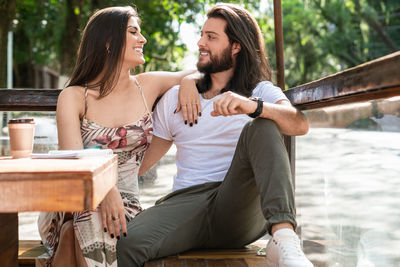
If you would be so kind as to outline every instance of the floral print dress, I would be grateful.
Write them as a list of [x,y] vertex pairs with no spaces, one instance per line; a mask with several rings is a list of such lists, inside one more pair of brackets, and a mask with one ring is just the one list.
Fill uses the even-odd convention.
[[[152,117],[147,105],[140,85],[136,79],[136,83],[140,91],[147,110],[146,114],[134,123],[119,127],[113,128],[104,127],[90,120],[86,119],[87,103],[87,88],[85,92],[85,113],[81,121],[81,134],[83,142],[85,148],[91,148],[95,147],[112,149],[114,153],[118,155],[118,180],[117,185],[124,204],[126,220],[129,221],[142,209],[139,201],[138,172],[145,152],[148,147],[152,137]],[[117,266],[116,255],[116,238],[111,238],[108,232],[104,232],[102,224],[100,208],[99,207],[94,211],[73,212],[73,223],[75,235],[83,252],[88,267],[92,267]],[[50,265],[58,245],[61,227],[64,221],[65,213],[59,212],[56,213],[41,213],[38,220],[39,232],[42,238],[42,242],[47,249],[51,257],[45,264]]]

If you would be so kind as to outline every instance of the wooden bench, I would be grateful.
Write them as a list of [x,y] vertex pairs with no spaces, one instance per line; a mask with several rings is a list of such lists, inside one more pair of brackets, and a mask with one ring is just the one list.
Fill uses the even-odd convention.
[[18,259],[18,263],[19,267],[35,267],[35,263],[46,258],[46,250],[42,244],[41,246],[41,241],[39,240],[19,240]]
[[[176,255],[151,261],[145,264],[145,267],[181,267],[179,266],[186,267],[194,266],[199,267],[211,266],[222,267],[227,266],[242,267],[262,267],[266,266],[265,256],[258,256],[257,253],[261,248],[265,248],[266,244],[266,240],[258,240],[245,248],[232,250],[196,250],[190,251]],[[18,262],[20,267],[35,267],[36,261],[41,262],[45,258],[46,252],[45,248],[41,244],[39,240],[20,240],[19,243]]]

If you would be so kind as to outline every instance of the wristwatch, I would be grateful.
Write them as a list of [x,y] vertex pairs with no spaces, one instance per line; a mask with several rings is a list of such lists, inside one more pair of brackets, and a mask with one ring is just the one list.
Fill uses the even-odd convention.
[[263,108],[263,102],[262,98],[258,97],[252,97],[248,99],[251,99],[249,100],[256,101],[257,103],[257,107],[255,111],[255,112],[249,114],[247,115],[251,117],[251,118],[255,118],[259,117],[262,112]]

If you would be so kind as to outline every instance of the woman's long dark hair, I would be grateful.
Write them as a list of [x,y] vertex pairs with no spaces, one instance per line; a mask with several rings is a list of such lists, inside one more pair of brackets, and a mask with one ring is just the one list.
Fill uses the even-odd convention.
[[[99,99],[109,94],[115,86],[120,74],[122,65],[122,58],[125,52],[125,45],[127,24],[130,17],[135,17],[139,19],[136,10],[130,6],[124,7],[110,7],[97,11],[89,20],[83,32],[82,39],[79,47],[77,59],[69,82],[67,86],[87,86],[90,88],[99,88]],[[101,73],[102,77],[96,84],[87,85],[96,79]]]
[[[224,3],[225,4],[218,4],[211,8],[207,13],[207,18],[219,18],[223,19],[227,22],[225,30],[231,45],[235,42],[241,44],[241,49],[237,56],[234,74],[228,85],[220,92],[228,91],[232,91],[245,96],[251,96],[253,90],[258,83],[265,80],[271,80],[271,70],[265,53],[264,44],[264,40],[259,27],[253,16],[246,10],[237,5]],[[210,85],[211,79],[207,73],[203,79],[198,82],[198,89],[200,93],[208,91],[211,87]]]

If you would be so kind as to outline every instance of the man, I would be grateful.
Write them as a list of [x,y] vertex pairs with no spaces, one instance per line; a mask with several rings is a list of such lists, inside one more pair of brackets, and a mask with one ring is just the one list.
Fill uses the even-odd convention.
[[[273,236],[267,246],[267,261],[270,266],[312,266],[301,251],[299,239],[293,230],[296,226],[294,196],[290,168],[281,133],[295,135],[304,134],[309,130],[306,118],[292,106],[280,89],[269,83],[271,73],[263,48],[264,44],[260,29],[252,16],[241,7],[230,4],[219,4],[210,9],[198,43],[199,49],[198,69],[205,74],[198,84],[202,113],[195,127],[189,127],[181,122],[181,114],[176,113],[178,87],[174,87],[163,96],[156,109],[154,116],[154,135],[152,143],[144,159],[141,171],[145,171],[165,154],[174,141],[177,148],[176,162],[177,170],[172,193],[158,201],[155,206],[140,213],[128,226],[128,237],[120,240],[117,246],[118,266],[142,266],[146,261],[195,248],[239,248],[263,236],[267,231]],[[264,102],[259,99],[248,99],[249,95],[263,97]],[[248,115],[257,118],[252,120]]]

